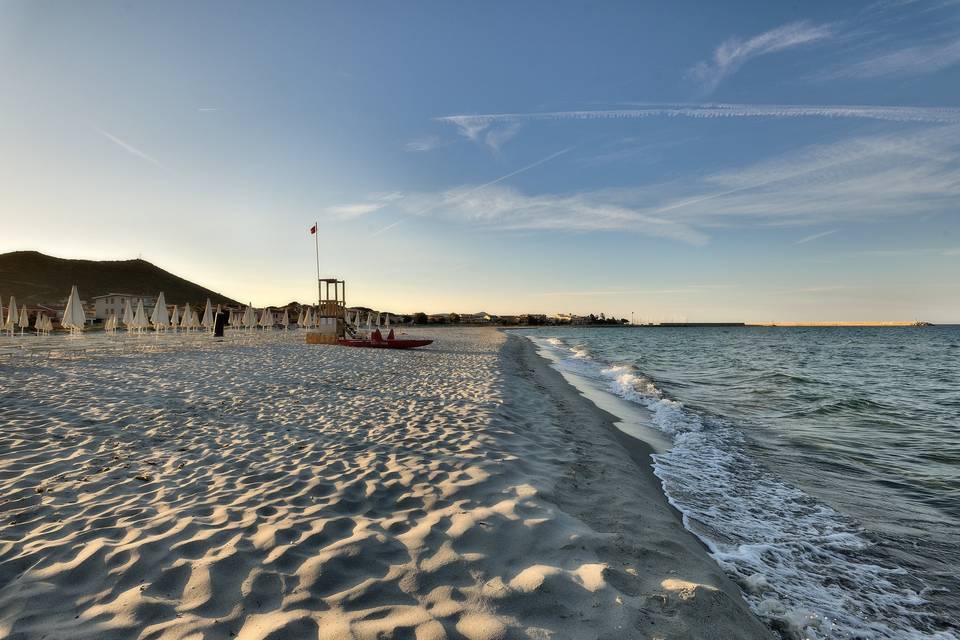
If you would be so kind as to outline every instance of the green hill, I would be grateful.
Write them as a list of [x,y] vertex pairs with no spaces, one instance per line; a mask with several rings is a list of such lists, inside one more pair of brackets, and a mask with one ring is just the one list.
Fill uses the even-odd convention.
[[168,303],[202,303],[209,297],[214,304],[237,304],[234,300],[170,273],[144,260],[98,261],[55,258],[35,251],[20,251],[0,254],[0,294],[5,305],[11,294],[21,303],[34,304],[54,304],[66,301],[72,285],[77,285],[82,299],[91,302],[94,296],[115,293],[144,294],[154,296],[162,291]]

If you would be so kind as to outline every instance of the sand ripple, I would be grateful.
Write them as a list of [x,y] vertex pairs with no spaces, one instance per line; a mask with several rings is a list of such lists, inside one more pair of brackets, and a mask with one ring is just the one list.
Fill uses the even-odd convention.
[[515,406],[503,406],[502,335],[491,331],[458,331],[443,335],[434,349],[408,353],[306,346],[296,334],[245,335],[215,345],[204,337],[106,340],[18,355],[0,364],[0,638],[466,638],[537,637],[593,637],[616,623],[619,592],[608,584],[593,549],[604,538],[543,499],[570,457],[549,423]]

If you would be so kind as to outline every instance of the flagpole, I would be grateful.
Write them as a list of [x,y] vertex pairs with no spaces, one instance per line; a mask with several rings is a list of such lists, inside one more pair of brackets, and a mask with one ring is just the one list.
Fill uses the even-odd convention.
[[319,258],[319,229],[318,222],[315,222],[316,233],[314,233],[315,238],[316,258],[317,277],[318,285],[318,305],[320,304],[321,288],[320,281]]

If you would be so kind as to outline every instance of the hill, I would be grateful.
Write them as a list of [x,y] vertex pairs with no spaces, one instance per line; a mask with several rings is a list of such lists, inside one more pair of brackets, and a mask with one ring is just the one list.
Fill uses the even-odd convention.
[[144,260],[98,261],[55,258],[35,251],[20,251],[0,254],[0,294],[5,304],[11,295],[16,296],[18,302],[32,304],[53,304],[64,301],[75,283],[83,300],[90,302],[94,296],[112,293],[122,293],[156,295],[162,291],[169,303],[202,303],[209,297],[214,304],[237,304],[234,300],[170,273]]

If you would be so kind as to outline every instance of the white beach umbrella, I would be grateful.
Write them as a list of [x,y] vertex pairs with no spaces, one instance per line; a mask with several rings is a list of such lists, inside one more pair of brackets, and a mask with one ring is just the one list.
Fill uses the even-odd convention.
[[77,334],[83,330],[86,320],[86,315],[81,303],[76,285],[73,285],[64,312],[63,320],[61,324],[70,329],[71,334]]
[[174,304],[170,320],[170,325],[175,331],[178,327],[180,320],[178,306]]
[[7,331],[12,335],[16,324],[18,320],[18,311],[16,301],[14,296],[11,296],[7,311],[6,319],[3,324],[3,329]]
[[35,318],[34,324],[34,328],[37,335],[38,335],[43,331],[44,319],[44,314],[38,311]]
[[259,325],[264,328],[271,328],[274,324],[274,320],[272,312],[270,308],[266,308],[262,311],[259,323]]
[[164,294],[163,291],[159,293],[150,321],[154,327],[155,330],[159,331],[166,330],[170,323],[170,319],[168,315]]
[[134,313],[131,307],[129,298],[126,298],[124,302],[124,307],[122,319],[123,323],[128,331],[133,328]]
[[390,314],[388,313],[384,315],[386,316],[385,324],[385,328],[389,329],[390,327]]
[[145,311],[142,299],[138,301],[137,309],[134,314],[133,326],[139,333],[145,328],[149,327],[149,323],[146,317]]
[[180,324],[180,328],[184,329],[188,329],[192,326],[191,317],[192,313],[192,309],[190,305],[186,304],[183,309],[183,314],[181,318]]
[[372,312],[367,312],[366,319],[366,328],[369,332],[370,331],[372,327]]
[[302,327],[304,323],[304,310],[301,306],[297,321],[298,328]]
[[212,331],[213,328],[214,321],[213,318],[213,310],[211,302],[209,298],[207,298],[205,307],[201,323],[202,327]]
[[2,299],[0,299],[0,325],[2,325],[2,323],[4,316],[4,310],[3,306]]
[[20,317],[17,321],[17,324],[20,325],[20,335],[23,335],[23,330],[30,326],[30,315],[27,311],[27,307],[25,306],[20,309]]
[[243,315],[241,319],[241,325],[246,328],[252,328],[256,322],[255,317],[255,313],[252,307],[252,303],[246,306]]
[[28,311],[26,306],[23,306],[20,311],[18,323],[21,331],[21,335],[23,335],[25,328],[29,328],[29,316]]
[[289,314],[288,309],[284,308],[283,314],[281,318],[281,324],[284,330],[289,329]]
[[43,328],[44,332],[48,335],[53,329],[53,322],[51,318],[44,313],[44,323]]

